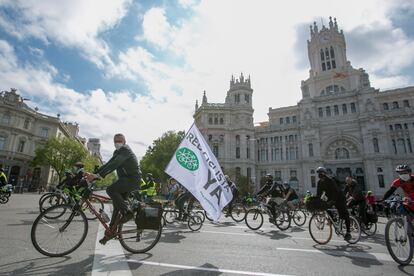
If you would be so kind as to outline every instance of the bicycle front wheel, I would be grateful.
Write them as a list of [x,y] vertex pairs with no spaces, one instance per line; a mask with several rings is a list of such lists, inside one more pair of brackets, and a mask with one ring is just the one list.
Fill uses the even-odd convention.
[[240,203],[235,203],[233,207],[231,215],[232,219],[236,222],[241,222],[245,219],[246,215],[246,209],[244,205]]
[[264,220],[263,215],[260,210],[256,209],[251,209],[246,213],[245,222],[249,229],[250,228],[252,230],[256,230],[260,229],[263,224]]
[[178,216],[178,211],[172,210],[164,210],[164,212],[163,216],[165,220],[165,221],[167,224],[171,224],[171,223],[175,222]]
[[60,194],[51,194],[45,197],[44,197],[39,206],[40,212],[44,212],[47,209],[54,206],[59,205],[63,205],[67,204],[67,202],[65,198]]
[[188,219],[188,226],[190,230],[195,231],[199,231],[197,230],[201,229],[203,222],[202,223],[202,218],[198,215],[190,215]]
[[[31,231],[31,241],[37,251],[44,255],[51,257],[60,257],[69,254],[78,248],[82,244],[86,237],[88,230],[88,223],[85,214],[80,210],[73,210],[73,206],[69,205],[58,205],[49,208],[39,215],[33,223]],[[51,220],[49,217],[55,218]]]
[[120,225],[118,229],[119,233],[118,237],[121,245],[128,251],[135,254],[140,253],[144,253],[152,249],[158,242],[161,236],[162,232],[162,226],[160,222],[159,229],[139,229],[137,225],[131,220],[124,224]]
[[276,212],[275,224],[277,227],[278,228],[283,231],[288,229],[290,227],[291,223],[291,217],[289,212],[284,210],[282,210]]
[[331,240],[332,236],[332,225],[328,218],[326,216],[324,212],[320,213],[314,213],[311,218],[309,222],[309,231],[310,235],[315,242],[322,245],[326,244]]
[[293,222],[298,226],[303,226],[306,222],[306,217],[307,219],[305,212],[302,212],[304,211],[298,209],[293,212]]
[[398,263],[402,265],[407,265],[411,263],[413,256],[413,238],[405,231],[404,222],[404,218],[400,217],[389,220],[385,228],[385,239],[387,248],[392,258]]
[[[354,244],[356,243],[360,240],[361,232],[361,227],[358,221],[354,216],[350,216],[350,229],[351,239],[350,239],[346,241],[350,244]],[[342,229],[342,233],[346,233],[346,225],[345,220],[341,219],[340,224],[340,229]]]

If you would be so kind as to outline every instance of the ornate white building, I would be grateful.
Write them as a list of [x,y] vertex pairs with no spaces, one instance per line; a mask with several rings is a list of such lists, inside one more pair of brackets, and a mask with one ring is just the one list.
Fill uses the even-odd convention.
[[78,136],[79,128],[77,124],[62,122],[59,115],[55,117],[50,116],[40,113],[37,108],[33,109],[24,103],[24,99],[16,92],[15,88],[10,91],[4,91],[0,93],[0,167],[4,168],[10,183],[14,185],[22,186],[30,190],[36,190],[39,186],[56,185],[58,177],[55,171],[48,166],[36,167],[31,167],[31,162],[35,155],[35,149],[45,143],[49,138],[56,137],[70,137],[75,139],[81,144],[85,146],[86,139]]
[[315,192],[317,179],[315,168],[319,166],[325,166],[341,181],[348,175],[352,175],[363,185],[365,190],[371,190],[377,195],[382,195],[389,187],[391,182],[395,176],[394,169],[398,164],[405,163],[414,167],[413,143],[414,139],[414,86],[384,91],[371,87],[368,74],[361,68],[356,70],[347,59],[345,38],[336,21],[330,18],[329,25],[319,30],[317,25],[310,26],[310,38],[307,42],[310,65],[309,78],[301,82],[302,98],[297,105],[279,108],[269,108],[268,120],[254,127],[253,120],[252,93],[250,75],[246,80],[242,74],[238,79],[231,78],[230,84],[225,103],[208,103],[205,91],[201,107],[197,102],[194,116],[196,123],[227,173],[232,171],[249,177],[257,188],[262,177],[267,173],[273,174],[277,180],[289,182],[302,193],[308,190]]

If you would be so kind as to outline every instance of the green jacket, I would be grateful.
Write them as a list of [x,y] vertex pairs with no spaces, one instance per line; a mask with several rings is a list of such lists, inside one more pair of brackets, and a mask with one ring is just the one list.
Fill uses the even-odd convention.
[[0,172],[0,184],[2,185],[6,185],[7,183],[7,177],[5,173],[4,172]]
[[113,157],[105,164],[98,169],[97,172],[101,177],[105,177],[108,174],[115,170],[116,170],[119,178],[127,178],[134,179],[138,181],[140,178],[140,172],[138,162],[136,156],[132,151],[128,145],[123,145],[122,147],[114,151]]
[[140,194],[143,195],[152,196],[156,196],[157,194],[156,187],[156,183],[154,181],[150,181],[147,183],[146,184],[143,180],[140,189]]

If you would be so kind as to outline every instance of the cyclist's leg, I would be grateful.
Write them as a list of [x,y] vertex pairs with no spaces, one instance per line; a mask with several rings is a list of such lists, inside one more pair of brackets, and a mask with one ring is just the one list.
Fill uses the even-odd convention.
[[348,213],[345,201],[337,201],[335,204],[336,209],[337,207],[339,217],[340,219],[344,219],[345,221],[346,229],[347,233],[350,233],[350,220],[349,213]]
[[124,215],[130,211],[127,204],[124,199],[122,195],[122,194],[130,192],[136,189],[137,187],[136,182],[137,184],[136,180],[133,180],[124,178],[120,178],[106,189],[106,190],[108,194],[111,198],[113,200],[114,210],[112,218],[111,223],[114,223],[114,217],[115,219],[118,212],[119,212]]
[[367,223],[366,214],[366,209],[367,207],[366,202],[365,200],[361,200],[360,202],[359,200],[359,214],[361,221],[365,224]]

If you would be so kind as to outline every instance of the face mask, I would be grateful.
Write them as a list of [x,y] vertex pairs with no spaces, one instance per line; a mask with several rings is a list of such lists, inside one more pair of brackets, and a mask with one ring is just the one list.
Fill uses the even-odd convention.
[[318,174],[319,179],[320,178],[324,178],[326,176],[323,174]]
[[114,145],[117,151],[119,149],[123,146],[123,143],[114,143]]
[[410,179],[410,175],[408,174],[402,174],[398,176],[400,177],[399,178],[404,181],[409,181]]

